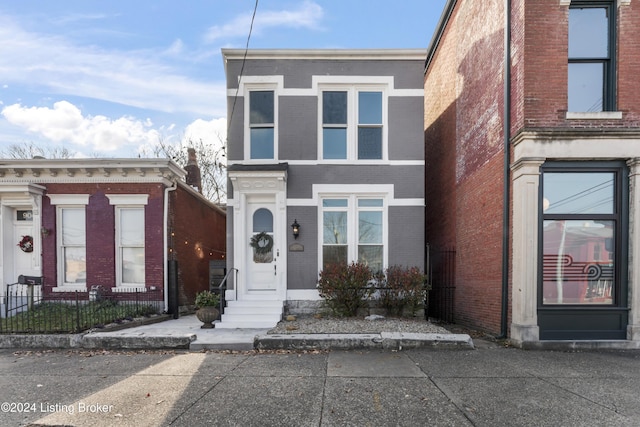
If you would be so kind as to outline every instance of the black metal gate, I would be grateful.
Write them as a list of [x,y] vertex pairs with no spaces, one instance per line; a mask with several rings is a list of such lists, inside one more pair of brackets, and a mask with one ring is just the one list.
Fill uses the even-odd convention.
[[426,248],[427,258],[427,266],[429,281],[431,288],[428,299],[428,308],[427,317],[450,323],[454,323],[455,273],[455,260],[456,252],[454,248],[437,249],[431,248],[428,244]]

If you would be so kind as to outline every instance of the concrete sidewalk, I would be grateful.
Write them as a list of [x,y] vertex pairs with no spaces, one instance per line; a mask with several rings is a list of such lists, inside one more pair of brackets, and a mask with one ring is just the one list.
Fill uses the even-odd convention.
[[193,315],[187,315],[176,319],[112,331],[94,331],[82,334],[54,335],[0,335],[0,348],[102,348],[135,349],[167,349],[167,348],[196,350],[230,350],[243,351],[257,349],[294,349],[298,350],[313,349],[391,349],[398,350],[425,347],[473,349],[474,345],[468,334],[422,334],[387,332],[376,334],[268,334],[269,329],[202,329],[200,321]]

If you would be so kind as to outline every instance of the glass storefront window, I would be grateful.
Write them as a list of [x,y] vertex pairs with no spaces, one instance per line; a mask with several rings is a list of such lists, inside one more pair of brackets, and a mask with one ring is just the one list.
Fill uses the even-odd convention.
[[572,305],[595,304],[611,305],[615,303],[616,238],[618,225],[615,198],[615,185],[616,175],[612,172],[545,172],[543,176],[542,271],[542,305]]

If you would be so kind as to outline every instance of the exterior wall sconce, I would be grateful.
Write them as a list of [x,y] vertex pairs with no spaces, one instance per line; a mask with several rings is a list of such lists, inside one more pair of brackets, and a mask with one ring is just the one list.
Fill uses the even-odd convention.
[[291,225],[293,232],[294,239],[297,239],[299,235],[300,229],[300,225],[297,221],[297,219],[294,219],[294,223]]
[[41,226],[41,233],[43,237],[47,237],[50,233],[50,230],[43,226],[42,228]]

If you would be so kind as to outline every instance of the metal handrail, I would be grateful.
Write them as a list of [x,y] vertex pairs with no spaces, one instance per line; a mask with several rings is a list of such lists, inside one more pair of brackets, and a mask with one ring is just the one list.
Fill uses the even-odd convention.
[[235,298],[237,301],[237,280],[238,268],[231,268],[227,273],[223,279],[218,286],[218,293],[220,296],[220,311],[221,315],[224,311],[225,299],[225,292],[227,288],[227,280],[232,272],[236,273],[234,274],[234,290],[236,294]]

